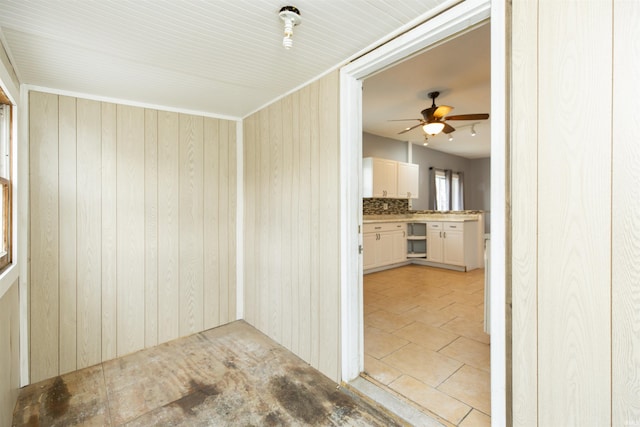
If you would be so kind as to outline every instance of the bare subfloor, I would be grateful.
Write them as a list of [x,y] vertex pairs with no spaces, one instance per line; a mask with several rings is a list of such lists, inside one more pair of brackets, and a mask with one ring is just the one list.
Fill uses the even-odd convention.
[[307,425],[318,426],[359,425],[388,426],[399,425],[397,420],[341,389],[336,384],[291,353],[243,321],[233,323],[161,345],[78,371],[30,385],[21,390],[14,414],[14,425],[46,426],[61,425],[121,425],[144,426],[152,425],[225,426],[292,426]]

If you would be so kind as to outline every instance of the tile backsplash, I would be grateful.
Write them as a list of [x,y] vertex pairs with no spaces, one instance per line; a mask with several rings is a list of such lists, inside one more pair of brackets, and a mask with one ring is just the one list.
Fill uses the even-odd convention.
[[[400,214],[406,214],[410,212],[409,210],[408,199],[371,198],[363,198],[363,215],[378,215],[391,214],[395,215]],[[384,204],[387,204],[388,209],[384,210]]]

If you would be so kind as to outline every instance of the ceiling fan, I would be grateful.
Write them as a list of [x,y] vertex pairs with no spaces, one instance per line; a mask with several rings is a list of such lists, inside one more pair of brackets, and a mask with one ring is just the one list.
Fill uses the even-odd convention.
[[485,113],[446,116],[454,108],[446,105],[436,106],[435,99],[441,94],[437,91],[429,92],[428,96],[432,99],[432,106],[421,111],[423,119],[411,119],[391,120],[394,121],[419,120],[419,124],[406,128],[397,134],[403,134],[416,128],[422,126],[425,133],[432,136],[442,132],[448,134],[456,130],[445,121],[452,120],[484,120],[489,118],[489,114]]

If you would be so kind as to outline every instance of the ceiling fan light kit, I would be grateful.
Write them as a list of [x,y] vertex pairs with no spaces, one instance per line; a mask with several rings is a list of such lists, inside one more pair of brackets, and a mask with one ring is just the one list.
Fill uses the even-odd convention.
[[284,21],[284,30],[283,47],[288,50],[293,46],[293,28],[301,23],[300,11],[296,7],[292,6],[285,6],[280,9],[279,13],[279,17]]
[[[450,120],[484,120],[489,118],[489,114],[485,113],[457,115],[453,116],[446,116],[454,108],[444,105],[436,106],[435,99],[441,94],[437,91],[429,92],[428,96],[432,99],[432,106],[421,111],[423,119],[408,119],[411,120],[418,120],[420,123],[402,130],[399,134],[403,134],[416,128],[422,126],[424,132],[429,135],[434,136],[442,132],[449,134],[456,130],[446,122]],[[475,136],[475,129],[473,133]]]

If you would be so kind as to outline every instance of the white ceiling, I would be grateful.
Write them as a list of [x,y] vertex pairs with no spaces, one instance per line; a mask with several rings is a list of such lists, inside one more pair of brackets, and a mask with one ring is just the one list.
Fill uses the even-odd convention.
[[[283,27],[277,11],[288,2],[280,0],[163,0],[145,1],[123,0],[80,1],[62,0],[0,0],[0,35],[21,83],[75,93],[233,117],[243,117],[275,99],[373,47],[399,30],[420,23],[426,14],[446,0],[296,0],[293,4],[301,10],[302,24],[294,29],[294,48],[287,52],[281,45]],[[434,84],[450,84],[440,78],[421,89]],[[384,118],[395,118],[395,111],[390,111]]]
[[[392,35],[422,22],[427,14],[446,0],[298,0],[293,3],[301,11],[302,24],[294,29],[294,47],[288,51],[281,46],[283,26],[277,11],[288,2],[269,0],[165,0],[143,1],[121,0],[81,1],[61,0],[0,0],[0,35],[21,83],[80,94],[236,118],[244,117],[283,95],[372,48]],[[389,122],[390,119],[419,118],[421,110],[431,105],[426,93],[441,90],[437,103],[456,107],[452,114],[489,112],[489,31],[487,25],[438,46],[365,80],[363,96],[363,127],[366,132],[399,140],[420,143],[424,141],[420,127],[404,135],[396,134],[405,127],[418,122]],[[429,147],[470,158],[488,157],[490,119],[476,125],[477,137],[470,137],[470,122],[450,122],[457,130],[451,143],[443,134],[429,139]]]
[[[449,115],[477,113],[490,113],[490,26],[487,24],[438,45],[429,50],[366,79],[363,84],[363,131],[398,140],[424,144],[424,134],[420,127],[401,135],[397,134],[407,127],[415,125],[418,121],[389,122],[390,119],[421,118],[420,111],[432,105],[427,93],[437,90],[442,94],[436,100],[436,105],[448,105],[455,108]],[[452,121],[448,123],[457,129],[451,135],[455,138],[450,142],[444,133],[428,139],[429,148],[469,158],[484,158],[490,155],[490,119],[481,121]],[[474,122],[477,136],[471,136],[471,126]]]

